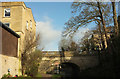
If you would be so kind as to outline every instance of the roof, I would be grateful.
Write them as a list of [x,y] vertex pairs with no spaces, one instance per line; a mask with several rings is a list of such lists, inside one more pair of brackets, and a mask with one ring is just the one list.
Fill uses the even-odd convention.
[[0,27],[1,27],[9,32],[18,38],[20,38],[20,36],[15,32],[7,26],[5,25],[1,22],[0,23]]

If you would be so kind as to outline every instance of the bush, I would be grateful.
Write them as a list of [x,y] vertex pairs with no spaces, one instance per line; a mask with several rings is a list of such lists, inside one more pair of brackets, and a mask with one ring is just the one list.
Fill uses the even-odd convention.
[[8,74],[4,74],[2,78],[12,77],[12,76],[9,72]]

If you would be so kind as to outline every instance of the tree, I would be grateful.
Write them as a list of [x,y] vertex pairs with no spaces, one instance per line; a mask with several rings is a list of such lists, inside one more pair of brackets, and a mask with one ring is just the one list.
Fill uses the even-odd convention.
[[63,51],[68,51],[70,42],[70,40],[64,37],[63,36],[59,43],[59,48],[58,48],[60,51],[65,50]]
[[81,39],[80,44],[81,46],[80,47],[81,53],[85,52],[87,54],[93,53],[94,52],[95,44],[96,41],[93,40],[92,35],[96,33],[98,31],[96,30],[90,30],[92,31],[88,31],[83,35],[85,36]]
[[66,27],[65,26],[65,31],[63,32],[65,36],[73,36],[76,31],[82,26],[83,27],[92,22],[92,23],[95,22],[97,24],[99,24],[104,27],[102,28],[103,32],[105,34],[106,40],[107,38],[106,25],[109,26],[109,23],[110,25],[112,20],[111,15],[112,11],[111,10],[111,4],[107,3],[97,2],[74,2],[72,5],[72,13],[76,16],[74,16],[68,20],[69,21],[65,23]]
[[59,44],[59,49],[60,57],[60,61],[63,62],[66,60],[64,59],[65,55],[64,52],[67,51],[72,51],[74,53],[71,53],[75,56],[76,54],[77,56],[80,50],[80,48],[78,44],[74,41],[73,40],[71,37],[67,38],[66,37],[62,37],[62,38]]
[[38,72],[39,64],[42,58],[42,54],[40,50],[35,50],[35,51],[27,56],[28,58],[27,62],[25,63],[26,69],[25,70],[25,74],[27,74],[29,76],[37,76],[35,75],[39,73]]
[[[118,24],[117,20],[117,16],[116,11],[115,2],[112,2],[113,13],[114,25],[115,35],[118,36],[119,32]],[[114,1],[115,1],[116,0],[114,0]]]
[[[31,59],[34,59],[32,58],[32,55],[36,56],[33,58],[40,59],[39,56],[36,55],[36,54],[39,54],[37,52],[35,52],[36,47],[40,45],[40,42],[39,41],[40,41],[40,34],[38,34],[38,35],[34,36],[34,34],[27,35],[25,36],[25,41],[24,41],[24,48],[22,52],[22,56],[21,55],[22,75],[24,75],[24,74],[26,70],[30,68],[28,68],[29,66],[28,66],[28,63],[31,66],[30,63],[34,63],[36,60],[33,60],[33,61],[29,62]],[[28,33],[29,34],[29,33]],[[40,53],[40,52],[39,53]]]
[[100,2],[97,2],[99,10],[99,12],[101,20],[105,34],[106,39],[107,41],[107,34],[105,21],[103,16],[103,12],[100,10],[102,10],[101,7]]
[[65,51],[73,51],[78,52],[79,50],[79,46],[71,37],[69,38],[65,38],[63,37],[60,42],[59,44],[59,48]]

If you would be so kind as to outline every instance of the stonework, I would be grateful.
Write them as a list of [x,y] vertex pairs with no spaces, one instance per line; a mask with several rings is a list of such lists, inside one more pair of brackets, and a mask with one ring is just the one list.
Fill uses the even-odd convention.
[[[100,43],[101,41],[101,35],[99,34],[93,34],[93,38],[95,46],[99,46],[100,49],[103,48],[102,43]],[[103,38],[103,40],[105,44],[105,48],[107,48],[107,43],[106,38],[104,33]],[[107,38],[110,39],[110,36],[113,34],[111,33],[107,33]]]
[[[33,33],[35,36],[36,32],[36,24],[34,19],[32,13],[31,9],[26,7],[27,6],[23,3],[25,2],[2,2],[2,6],[1,5],[0,7],[2,7],[2,10],[0,10],[0,12],[2,16],[1,22],[2,21],[4,23],[10,23],[10,26],[9,27],[13,30],[20,35],[19,47],[20,53],[23,49],[21,48],[24,48],[24,39],[27,33]],[[10,10],[10,16],[9,17],[5,17],[4,14],[4,10],[9,8]],[[27,30],[27,26],[26,22],[28,22],[28,28]],[[32,23],[32,27],[30,27],[31,25]]]
[[2,23],[0,21],[0,33],[1,31],[0,35],[1,39],[0,40],[0,49],[3,49],[1,50],[0,51],[0,79],[4,74],[8,74],[8,69],[12,70],[11,71],[10,74],[14,75],[13,76],[17,74],[19,74],[19,58],[17,57],[18,49],[18,41],[19,35],[13,31],[13,30],[6,26]]
[[[20,38],[18,40],[18,51],[17,56],[19,59],[18,58],[19,62],[19,71],[21,68],[21,60],[20,62],[21,57],[21,53],[23,52],[26,40],[25,39],[26,35],[27,36],[31,37],[29,36],[32,35],[35,37],[36,35],[36,23],[33,16],[32,11],[30,8],[26,7],[25,3],[23,2],[0,2],[0,21],[4,23],[9,23],[9,28],[10,28],[14,31],[19,35],[20,35]],[[7,16],[6,18],[5,14],[5,10],[8,9],[10,10],[7,12],[10,12],[10,16]],[[10,57],[7,57],[11,60],[13,60],[13,63],[14,61],[15,60]],[[18,61],[16,61],[18,59],[15,59],[16,62],[18,63]],[[21,73],[17,74],[20,75],[21,75]],[[8,63],[12,63],[10,62],[12,61],[8,62]],[[3,58],[5,58],[4,56]],[[12,68],[12,65],[11,66]]]
[[0,54],[0,60],[1,58],[0,63],[1,67],[2,66],[0,71],[1,75],[0,73],[0,78],[5,74],[9,73],[8,72],[8,69],[10,69],[10,75],[11,73],[13,77],[14,76],[17,74],[21,74],[19,72],[19,59],[15,57],[8,56]]
[[87,55],[73,56],[73,52],[71,51],[65,51],[64,54],[65,52],[65,57],[63,57],[61,58],[65,60],[61,62],[61,59],[58,51],[44,51],[43,53],[43,57],[41,63],[40,61],[39,71],[40,73],[44,73],[52,71],[53,69],[61,63],[69,62],[70,63],[77,64],[75,65],[79,66],[80,70],[82,70],[93,67],[98,65],[98,56],[91,56]]

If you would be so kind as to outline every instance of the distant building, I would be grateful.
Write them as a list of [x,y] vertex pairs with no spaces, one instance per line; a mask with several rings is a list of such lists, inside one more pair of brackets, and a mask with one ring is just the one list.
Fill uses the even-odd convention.
[[[103,47],[102,44],[101,40],[99,39],[101,39],[101,35],[99,34],[93,34],[93,37],[95,42],[94,42],[96,46]],[[110,37],[113,33],[110,31],[113,29],[106,29],[108,33],[107,34],[109,40]],[[120,34],[120,15],[118,15],[118,22],[119,32]],[[102,36],[104,36],[105,48],[107,48],[106,39],[105,40],[105,35]]]
[[[14,30],[16,33],[20,35],[20,37],[18,41],[18,51],[19,49],[18,55],[19,59],[21,57],[21,53],[23,52],[25,45],[25,44],[27,41],[28,37],[30,38],[28,39],[33,39],[32,35],[33,36],[34,36],[35,39],[36,35],[36,23],[33,16],[32,11],[30,8],[26,7],[25,3],[23,2],[1,2],[0,9],[1,7],[0,13],[1,17],[0,21],[2,22],[10,28]],[[21,63],[18,64],[21,65]]]
[[19,65],[18,50],[18,38],[20,38],[20,36],[8,27],[4,25],[4,24],[0,22],[0,38],[1,36],[0,41],[0,48],[2,48],[0,52],[0,59],[1,57],[0,62],[0,70],[1,68],[0,73],[0,79],[3,75],[8,73],[8,69],[9,69],[11,74],[14,75],[18,74],[19,70]]
[[[105,34],[102,35],[103,37],[102,36],[103,40],[102,42],[101,39],[101,34],[100,33],[96,33],[92,35],[92,36],[94,43],[95,47],[100,47],[99,48],[100,50],[104,47],[102,45],[104,41],[105,47],[106,49],[107,47],[107,43],[106,39]],[[111,31],[113,31],[112,27],[108,27],[106,28],[107,32],[107,37],[108,39],[112,37],[110,36],[114,33]],[[97,48],[95,48],[95,49],[96,49]]]

